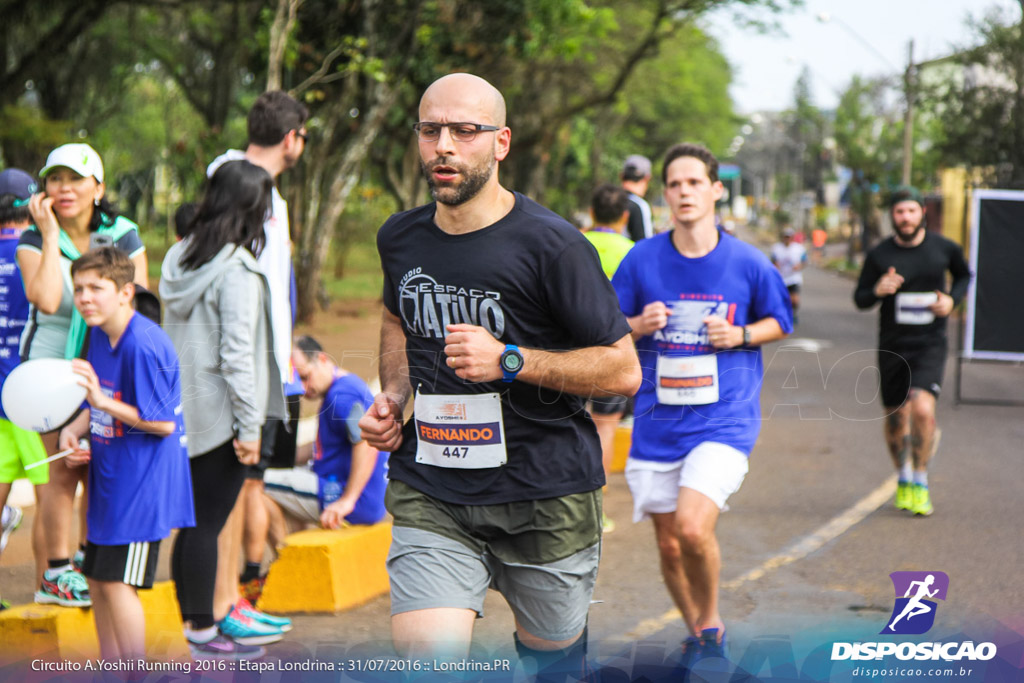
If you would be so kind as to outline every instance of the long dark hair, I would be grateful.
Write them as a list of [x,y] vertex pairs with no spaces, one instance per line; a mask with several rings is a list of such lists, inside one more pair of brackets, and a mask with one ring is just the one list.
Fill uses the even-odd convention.
[[89,226],[90,232],[95,232],[103,225],[113,225],[117,218],[121,215],[118,209],[104,197],[99,200],[98,204],[94,205],[92,215],[90,219]]
[[181,261],[182,266],[187,270],[195,270],[207,263],[228,244],[245,248],[257,257],[265,243],[264,222],[271,213],[273,182],[266,170],[245,160],[227,161],[220,166],[210,179],[206,192],[188,229],[189,235]]

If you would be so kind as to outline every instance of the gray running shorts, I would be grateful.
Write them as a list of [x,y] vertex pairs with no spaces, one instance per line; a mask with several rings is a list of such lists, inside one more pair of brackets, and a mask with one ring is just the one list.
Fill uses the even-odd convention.
[[389,512],[394,516],[393,538],[387,562],[391,586],[392,614],[440,607],[473,609],[482,618],[485,594],[489,587],[501,592],[510,606],[518,623],[534,636],[549,640],[568,640],[585,628],[600,559],[601,490],[552,499],[483,506],[466,506],[443,503],[396,480],[390,480],[386,501]]

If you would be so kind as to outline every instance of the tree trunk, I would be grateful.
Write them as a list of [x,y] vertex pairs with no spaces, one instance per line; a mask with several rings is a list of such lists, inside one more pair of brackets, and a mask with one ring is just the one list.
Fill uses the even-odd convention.
[[[309,202],[306,208],[306,228],[301,236],[296,276],[298,312],[298,320],[309,323],[315,313],[322,284],[321,279],[329,250],[341,215],[345,208],[348,198],[358,181],[361,162],[367,156],[369,147],[382,126],[386,112],[395,102],[399,90],[388,84],[378,84],[374,102],[356,133],[349,137],[340,156],[322,156],[312,174]],[[335,130],[332,125],[327,141],[329,142]],[[322,185],[328,177],[333,178],[328,185]],[[343,121],[342,117],[334,117],[339,121]]]
[[420,167],[420,159],[418,145],[414,137],[411,142],[407,144],[400,164],[397,168],[394,164],[387,164],[385,180],[391,193],[398,201],[400,212],[413,208],[419,204],[424,184],[423,176]]
[[268,72],[267,91],[282,90],[282,72],[284,52],[290,35],[295,23],[298,8],[302,0],[278,0],[274,19],[269,31]]

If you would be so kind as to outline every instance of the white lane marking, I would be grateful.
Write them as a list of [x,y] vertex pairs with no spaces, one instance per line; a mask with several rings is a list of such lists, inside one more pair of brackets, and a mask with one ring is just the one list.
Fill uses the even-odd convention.
[[806,338],[787,338],[779,343],[779,349],[794,349],[812,353],[816,353],[825,349],[831,348],[833,344],[830,340]]
[[[770,572],[797,561],[816,551],[854,526],[891,499],[896,489],[897,479],[895,473],[874,490],[850,507],[814,531],[798,540],[778,554],[770,558],[757,567],[734,579],[721,583],[721,590],[734,590],[747,583],[756,581]],[[680,612],[674,608],[660,616],[641,621],[631,630],[622,636],[622,640],[635,641],[653,635],[675,622],[682,620]]]

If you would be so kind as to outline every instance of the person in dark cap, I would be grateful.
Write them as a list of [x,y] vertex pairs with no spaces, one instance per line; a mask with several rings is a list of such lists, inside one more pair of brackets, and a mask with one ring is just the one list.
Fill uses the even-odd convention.
[[652,215],[650,206],[644,198],[650,182],[652,169],[651,161],[647,157],[640,155],[630,155],[625,161],[621,176],[621,185],[629,194],[629,220],[627,226],[627,236],[636,242],[654,235]]
[[[967,292],[971,274],[960,246],[938,234],[927,231],[921,193],[913,187],[901,187],[894,191],[889,202],[894,234],[871,250],[866,257],[854,295],[857,308],[868,309],[881,301],[878,353],[882,400],[885,414],[884,435],[899,478],[895,507],[923,517],[935,511],[930,498],[927,467],[938,446],[941,434],[935,421],[936,401],[941,390],[947,351],[946,319]],[[947,292],[947,270],[953,278]]]

